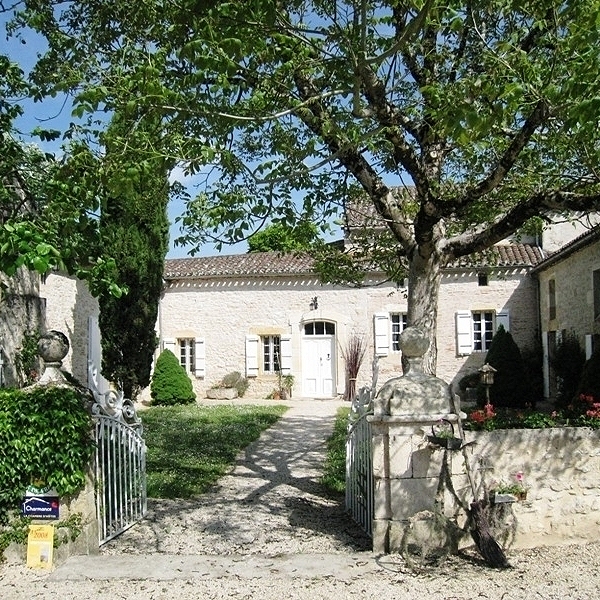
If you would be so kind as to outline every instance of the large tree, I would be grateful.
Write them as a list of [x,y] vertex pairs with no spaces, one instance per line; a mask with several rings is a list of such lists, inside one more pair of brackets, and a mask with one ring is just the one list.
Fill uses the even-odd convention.
[[[193,0],[165,3],[155,0],[130,6],[122,0],[99,3],[91,0],[69,3],[27,0],[26,22],[48,37],[50,49],[34,73],[41,94],[74,90],[77,113],[111,110],[130,101],[160,112],[178,141],[177,157],[192,173],[206,172],[206,189],[190,202],[183,219],[188,242],[239,241],[267,219],[288,223],[307,216],[322,226],[344,211],[348,199],[362,198],[386,225],[387,234],[369,238],[369,249],[392,278],[408,273],[408,321],[428,328],[434,342],[441,268],[461,257],[483,251],[527,224],[540,223],[556,214],[600,209],[598,170],[600,87],[599,0],[468,0],[367,1],[351,0],[198,2]],[[435,369],[435,343],[428,366]]]

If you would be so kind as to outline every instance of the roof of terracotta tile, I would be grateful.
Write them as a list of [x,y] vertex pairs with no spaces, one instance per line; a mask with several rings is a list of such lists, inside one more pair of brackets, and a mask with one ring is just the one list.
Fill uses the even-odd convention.
[[313,260],[307,254],[286,254],[282,255],[277,252],[257,252],[253,253],[230,255],[222,255],[210,257],[170,259],[165,260],[165,278],[169,280],[176,279],[203,277],[236,276],[288,275],[310,273],[312,269]]
[[[276,252],[260,252],[254,253],[193,258],[166,259],[165,264],[165,279],[169,280],[199,278],[244,276],[279,276],[307,274],[312,272],[313,259],[305,254],[288,254],[282,255]],[[525,244],[497,245],[480,256],[463,258],[451,267],[458,268],[493,266],[502,267],[535,266],[545,257],[539,248]]]

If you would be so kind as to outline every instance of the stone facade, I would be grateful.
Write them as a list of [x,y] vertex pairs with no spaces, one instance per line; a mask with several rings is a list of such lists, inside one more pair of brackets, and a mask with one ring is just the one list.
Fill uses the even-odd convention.
[[533,273],[539,281],[540,327],[544,352],[544,371],[546,395],[551,397],[556,386],[555,377],[549,364],[554,348],[567,333],[575,335],[588,358],[600,336],[600,227],[596,227],[538,265]]
[[[321,284],[314,275],[301,273],[276,275],[170,277],[160,305],[158,332],[164,348],[165,340],[199,339],[203,341],[204,362],[200,376],[191,375],[197,394],[201,397],[225,375],[233,371],[246,372],[246,336],[289,336],[291,345],[289,372],[295,376],[294,395],[307,395],[303,388],[304,325],[314,321],[323,321],[336,326],[333,347],[333,395],[343,393],[345,379],[342,352],[353,333],[363,336],[367,348],[356,386],[371,384],[373,357],[378,354],[379,383],[401,372],[401,353],[391,345],[392,332],[389,318],[385,321],[386,351],[376,347],[375,315],[405,314],[408,308],[404,290],[373,277],[368,288],[355,288]],[[488,311],[507,315],[510,331],[521,349],[533,348],[537,332],[536,284],[528,275],[531,265],[518,265],[490,269],[487,275],[487,285],[481,285],[477,269],[446,270],[442,279],[438,317],[438,376],[457,385],[462,376],[478,369],[483,363],[485,352],[476,352],[466,355],[457,355],[456,311]],[[264,396],[278,386],[277,377],[259,370],[257,376],[252,378],[247,396]],[[313,309],[315,296],[317,307]]]
[[90,293],[86,283],[76,278],[62,273],[51,272],[40,286],[40,294],[44,299],[46,306],[46,329],[59,331],[65,334],[69,340],[70,346],[69,352],[63,360],[62,368],[70,373],[84,385],[88,385],[88,360],[94,348],[98,354],[98,361],[100,356],[99,343],[99,337],[92,339],[96,330],[99,311],[98,301]]

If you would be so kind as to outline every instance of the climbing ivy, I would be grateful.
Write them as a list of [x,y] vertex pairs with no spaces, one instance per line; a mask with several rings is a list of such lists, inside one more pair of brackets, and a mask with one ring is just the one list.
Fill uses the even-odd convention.
[[10,512],[18,508],[28,486],[34,481],[43,481],[46,485],[55,489],[59,496],[71,495],[84,488],[86,475],[93,448],[93,438],[91,434],[91,419],[80,392],[67,388],[50,386],[36,388],[32,390],[0,390],[0,523],[6,523]]

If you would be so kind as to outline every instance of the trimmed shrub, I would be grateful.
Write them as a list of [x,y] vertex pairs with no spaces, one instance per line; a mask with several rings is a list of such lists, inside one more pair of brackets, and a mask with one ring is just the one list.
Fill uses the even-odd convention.
[[170,350],[166,349],[159,356],[157,360],[151,383],[151,390],[152,404],[159,405],[165,405],[188,404],[194,402],[196,397],[191,381],[185,370],[180,364],[175,355]]
[[578,389],[578,396],[584,396],[593,397],[596,402],[600,402],[600,344],[596,344],[596,347],[589,359],[584,363]]
[[572,332],[565,335],[562,340],[557,346],[553,357],[551,357],[550,363],[557,377],[557,390],[556,407],[562,409],[568,407],[576,398],[585,360],[585,353],[582,348],[576,335]]
[[520,351],[511,334],[500,325],[492,341],[486,357],[486,362],[496,369],[494,383],[490,389],[490,401],[492,405],[499,407],[524,408],[535,406],[535,400],[532,396],[525,371],[525,365]]

